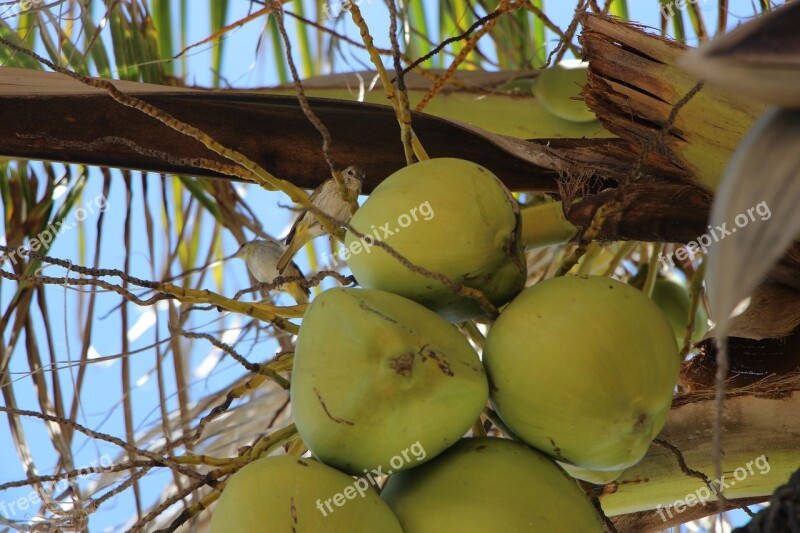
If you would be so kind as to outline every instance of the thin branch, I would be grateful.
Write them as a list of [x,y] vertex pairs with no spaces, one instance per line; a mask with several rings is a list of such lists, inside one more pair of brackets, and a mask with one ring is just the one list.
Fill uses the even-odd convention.
[[404,72],[401,63],[401,53],[399,43],[397,37],[397,9],[394,0],[386,0],[390,15],[390,26],[389,33],[393,54],[393,65],[395,70],[396,76],[396,92],[400,106],[401,130],[401,138],[404,149],[407,165],[417,162],[412,145],[413,131],[411,127],[412,120],[408,95],[404,80]]
[[74,421],[64,418],[26,410],[16,409],[0,406],[0,411],[19,416],[26,416],[56,423],[71,428],[92,438],[112,443],[122,448],[132,454],[146,457],[154,461],[156,464],[168,467],[190,477],[197,479],[204,479],[203,475],[182,466],[167,458],[146,450],[138,448],[120,439],[113,436],[92,430]]
[[448,45],[462,40],[466,40],[472,33],[492,20],[500,16],[502,12],[496,10],[476,20],[464,33],[446,39],[440,43],[431,51],[413,62],[401,72],[405,75],[426,61],[437,55]]
[[291,42],[287,33],[284,22],[284,12],[282,4],[275,2],[273,6],[276,22],[284,43],[286,59],[292,76],[297,98],[301,108],[304,114],[309,121],[320,134],[323,140],[322,149],[323,154],[330,169],[331,175],[335,177],[341,188],[344,188],[343,180],[337,171],[337,167],[330,150],[332,139],[329,130],[312,109],[305,95],[304,89],[293,59]]
[[725,498],[722,492],[722,487],[717,487],[712,480],[707,477],[703,472],[690,468],[687,464],[680,449],[668,442],[661,439],[654,439],[653,443],[666,449],[673,453],[676,458],[682,472],[688,476],[696,478],[700,480],[718,497],[720,502],[727,508],[738,507],[751,517],[756,516],[747,506],[734,504]]

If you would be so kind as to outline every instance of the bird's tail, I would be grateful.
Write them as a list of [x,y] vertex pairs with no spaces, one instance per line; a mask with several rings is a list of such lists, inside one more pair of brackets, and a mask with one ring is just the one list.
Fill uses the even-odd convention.
[[279,259],[276,265],[277,270],[281,275],[292,260],[294,256],[305,243],[298,239],[294,239],[287,247]]
[[308,304],[309,300],[308,293],[309,291],[296,282],[292,282],[286,286],[286,292],[295,300],[297,304]]

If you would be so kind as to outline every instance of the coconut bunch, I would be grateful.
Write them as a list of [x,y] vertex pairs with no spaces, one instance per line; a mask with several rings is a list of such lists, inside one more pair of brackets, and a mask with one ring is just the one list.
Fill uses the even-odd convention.
[[[602,531],[602,519],[573,478],[605,483],[640,461],[665,421],[678,377],[679,359],[675,330],[656,304],[636,288],[608,277],[567,275],[524,287],[527,277],[524,248],[541,244],[522,237],[552,235],[554,231],[524,231],[522,214],[515,198],[490,170],[464,159],[429,159],[403,168],[382,182],[353,216],[344,244],[354,252],[348,263],[361,288],[335,288],[323,292],[308,306],[298,335],[291,380],[291,405],[297,431],[314,458],[265,457],[233,475],[214,514],[213,531],[321,531],[390,531],[495,530]],[[481,415],[490,403],[508,439],[485,436]],[[474,334],[471,342],[455,325],[475,318],[490,325],[484,343]],[[259,492],[258,487],[269,487],[275,494]]]

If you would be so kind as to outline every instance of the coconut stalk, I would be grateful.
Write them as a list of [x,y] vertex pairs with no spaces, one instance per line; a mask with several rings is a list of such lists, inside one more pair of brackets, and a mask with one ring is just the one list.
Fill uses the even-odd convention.
[[[559,117],[546,110],[533,94],[533,88],[539,71],[507,72],[458,71],[425,107],[425,113],[459,121],[466,119],[469,123],[497,134],[507,135],[523,139],[542,138],[605,138],[615,137],[596,120],[589,122],[573,122]],[[308,79],[303,82],[308,96],[382,104],[387,102],[379,79],[374,82],[377,73],[371,71],[358,72],[321,76]],[[409,101],[412,107],[419,103],[432,85],[431,81],[412,71],[405,78]],[[294,90],[289,84],[263,90],[269,94],[292,95]],[[438,75],[443,71],[433,70]]]
[[[597,489],[604,512],[615,519],[621,531],[657,530],[715,513],[717,497],[706,483],[681,466],[672,447],[678,450],[688,469],[702,473],[718,487],[719,483],[713,474],[712,422],[715,406],[713,390],[705,390],[676,396],[665,426],[643,460],[635,466],[628,469],[615,481]],[[763,380],[747,388],[729,391],[723,414],[723,441],[725,445],[722,466],[725,498],[729,500],[725,508],[733,508],[731,499],[746,499],[750,503],[768,500],[775,488],[786,482],[800,464],[800,444],[796,436],[800,433],[800,419],[796,416],[800,407],[800,374]],[[634,518],[620,516],[643,511],[654,511]]]
[[549,202],[523,208],[520,213],[522,226],[522,241],[525,248],[537,247],[568,242],[578,233],[578,228],[566,219],[563,210],[563,205],[561,201]]
[[636,25],[622,22],[607,16],[586,14],[581,18],[584,29],[580,39],[589,62],[589,82],[583,92],[584,99],[608,130],[640,147],[658,144],[652,148],[675,165],[692,173],[696,183],[711,191],[715,190],[726,164],[742,137],[765,108],[764,104],[715,87],[705,86],[681,110],[662,142],[656,140],[675,105],[700,81],[679,65],[679,61],[690,48],[645,32]]

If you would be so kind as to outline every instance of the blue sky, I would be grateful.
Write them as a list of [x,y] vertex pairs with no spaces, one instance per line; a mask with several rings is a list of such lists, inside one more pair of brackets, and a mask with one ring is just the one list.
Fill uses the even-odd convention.
[[[159,421],[157,386],[153,373],[155,354],[151,347],[155,323],[166,332],[166,314],[162,305],[157,312],[130,305],[131,323],[138,323],[137,335],[129,335],[132,349],[143,350],[131,356],[133,382],[139,383],[133,397],[135,420],[141,430]],[[269,39],[258,52],[255,48],[263,29],[264,18],[229,33],[225,43],[224,77],[233,87],[246,88],[276,84]],[[84,391],[92,391],[91,398],[85,395],[78,421],[88,426],[116,436],[124,436],[121,408],[120,364],[117,358],[106,363],[91,365],[84,386]],[[73,313],[79,303],[74,292],[51,287],[48,292],[48,303],[53,320],[56,354],[63,368],[60,372],[62,383],[70,391],[77,372],[65,363],[80,357],[79,324]],[[121,245],[124,220],[125,192],[121,179],[115,182],[109,195],[101,262],[104,267],[123,268],[125,252]],[[120,298],[107,295],[100,298],[96,316],[110,315],[97,321],[93,347],[99,357],[110,357],[119,353],[122,330],[118,314],[112,311]],[[277,207],[288,202],[281,195],[242,185],[238,188],[263,217],[262,221],[267,231],[282,237],[291,221],[291,212]],[[37,421],[25,420],[23,424],[40,473],[50,473],[55,460],[45,427]],[[92,531],[114,530],[133,513],[132,493],[128,491],[113,504],[103,506],[92,518]],[[223,387],[242,374],[241,368],[225,359],[211,374],[196,377],[192,389],[193,398]],[[0,471],[0,483],[25,478],[6,423],[3,420],[0,432]],[[378,46],[388,47],[388,21],[384,3],[377,0],[363,0],[359,3]],[[194,49],[188,56],[189,84],[208,85],[211,81],[209,46]],[[107,453],[114,459],[119,451],[115,447],[79,436],[76,440],[76,466],[85,466]],[[243,262],[233,261],[224,267],[223,287],[207,281],[208,288],[230,294],[249,285]],[[72,230],[60,236],[49,255],[87,264],[91,257],[82,257],[79,252],[79,231]],[[134,232],[131,274],[152,280],[147,243],[141,233]],[[189,27],[189,42],[199,41],[210,33],[204,1],[188,2],[193,10]],[[572,16],[572,2],[550,0],[546,5],[548,14],[559,27],[566,27]],[[659,23],[651,3],[631,2],[631,19],[657,28]],[[142,483],[146,503],[154,502],[170,475],[165,472],[148,476]],[[206,342],[196,342],[188,367],[195,369],[214,360],[215,355]],[[25,355],[18,350],[11,363],[12,379],[30,383]],[[101,180],[98,172],[91,172],[82,203],[91,203],[100,192]],[[29,389],[17,388],[19,408],[39,410],[32,385]],[[151,175],[146,177],[149,204],[157,207],[161,177]],[[746,17],[752,14],[751,2],[732,0],[730,10],[735,16]],[[711,28],[715,23],[716,1],[697,0]],[[83,222],[83,234],[89,244],[95,241],[96,211]],[[232,2],[228,20],[235,20],[247,15],[249,2]],[[0,501],[9,502],[28,495],[30,488],[19,488],[0,493]],[[145,221],[139,203],[133,212],[133,228],[144,228]],[[211,239],[208,221],[196,221],[205,244]],[[226,256],[237,248],[235,240],[227,233],[223,236]],[[12,295],[8,282],[4,282],[0,300],[4,307]],[[355,54],[349,64],[368,63],[365,54]],[[357,38],[351,24],[341,24],[339,30]],[[141,178],[134,178],[134,195],[142,196]],[[300,267],[309,270],[304,256],[299,258]],[[334,67],[339,71],[348,67],[340,60]],[[275,348],[262,347],[261,351],[271,355]],[[435,16],[435,2],[429,2],[430,12]],[[306,12],[313,12],[312,3],[306,2]],[[316,246],[326,247],[326,240],[319,239]],[[161,264],[161,254],[155,264]]]

